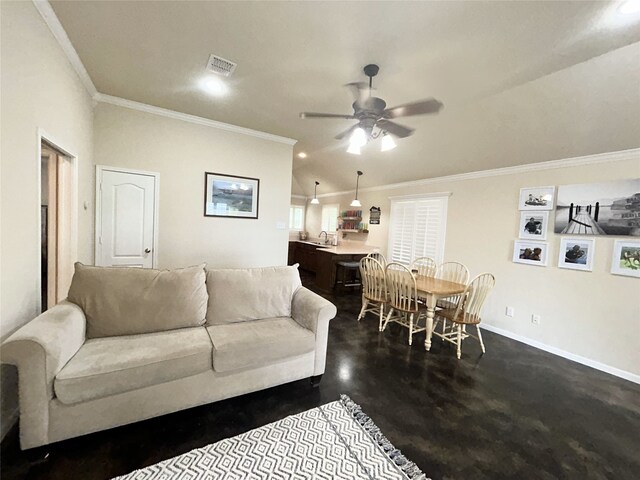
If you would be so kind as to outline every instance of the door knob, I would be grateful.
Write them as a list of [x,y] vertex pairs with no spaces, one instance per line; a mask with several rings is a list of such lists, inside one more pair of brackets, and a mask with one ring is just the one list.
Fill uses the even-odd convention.
[[145,254],[146,252],[147,254],[151,252],[152,251],[148,248],[146,248],[145,250]]

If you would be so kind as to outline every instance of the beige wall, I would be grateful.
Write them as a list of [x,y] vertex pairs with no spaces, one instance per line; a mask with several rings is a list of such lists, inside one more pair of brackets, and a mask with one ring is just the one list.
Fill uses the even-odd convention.
[[[0,327],[3,338],[39,313],[40,246],[39,241],[39,181],[40,159],[38,155],[37,129],[42,129],[63,148],[77,156],[79,181],[78,186],[78,227],[79,233],[77,258],[87,262],[92,262],[91,233],[93,226],[93,166],[92,155],[93,119],[91,99],[52,34],[31,2],[1,2],[1,125],[1,212]],[[83,210],[82,204],[88,201],[88,210]]]
[[[445,261],[459,261],[469,266],[472,276],[482,272],[492,272],[498,282],[484,310],[484,322],[507,332],[640,376],[640,280],[609,274],[614,238],[597,238],[593,273],[557,268],[560,235],[553,234],[552,212],[547,240],[551,246],[547,268],[512,263],[513,242],[518,236],[520,215],[517,206],[520,187],[584,183],[640,177],[640,155],[625,161],[542,170],[461,181],[444,181],[418,187],[359,192],[366,223],[371,205],[382,207],[381,225],[371,225],[366,243],[380,247],[387,254],[390,196],[437,192],[450,192],[446,237]],[[321,205],[308,207],[307,228],[311,232],[318,231]],[[352,194],[320,198],[323,204],[339,202],[344,210],[352,199]],[[533,312],[542,316],[541,323],[538,327],[530,322]],[[515,318],[504,316],[506,306],[515,307]]]
[[[37,315],[40,307],[40,256],[39,233],[40,225],[39,172],[41,163],[38,153],[37,129],[43,129],[61,147],[77,156],[79,180],[77,214],[79,234],[77,252],[73,252],[73,257],[88,262],[92,261],[90,233],[93,228],[93,171],[92,153],[93,119],[91,99],[52,34],[31,2],[0,2],[1,97],[0,102],[1,128],[0,175],[0,340],[4,338]],[[3,364],[1,372],[1,387],[0,438],[4,437],[17,416],[17,389],[15,368]],[[89,203],[86,212],[81,206],[85,201]]]
[[[272,141],[195,124],[100,102],[95,109],[95,164],[156,172],[160,173],[159,224],[159,267],[170,268],[196,264],[204,261],[214,267],[238,267],[280,265],[286,265],[292,164],[292,146]],[[203,217],[204,171],[260,178],[259,215],[258,220]],[[284,222],[284,229],[277,229],[277,222]]]

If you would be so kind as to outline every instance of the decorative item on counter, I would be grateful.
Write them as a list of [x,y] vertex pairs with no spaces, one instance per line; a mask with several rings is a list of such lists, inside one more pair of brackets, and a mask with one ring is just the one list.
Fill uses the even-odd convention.
[[308,234],[308,232],[304,231],[299,231],[299,240],[303,240],[301,241],[307,240]]
[[372,206],[369,211],[370,212],[370,216],[369,223],[372,225],[380,225],[381,208],[379,207]]

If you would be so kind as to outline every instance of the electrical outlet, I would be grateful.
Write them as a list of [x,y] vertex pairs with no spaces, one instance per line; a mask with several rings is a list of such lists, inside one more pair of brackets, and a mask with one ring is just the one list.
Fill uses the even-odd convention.
[[536,314],[532,314],[531,319],[531,323],[535,325],[540,325],[541,320],[541,316]]
[[514,308],[512,307],[507,306],[505,311],[505,315],[508,317],[514,317]]

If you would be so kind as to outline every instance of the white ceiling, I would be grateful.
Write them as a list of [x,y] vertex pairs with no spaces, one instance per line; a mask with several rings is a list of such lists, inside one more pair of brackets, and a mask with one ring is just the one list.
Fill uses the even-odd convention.
[[[364,187],[630,148],[640,147],[640,17],[623,19],[615,14],[617,2],[523,2],[309,2],[51,1],[52,6],[99,92],[300,140],[294,152],[306,151],[307,159],[294,158],[294,193],[313,194],[313,180],[320,181],[319,193],[353,188],[356,169],[364,170],[360,185]],[[414,136],[398,141],[397,149],[380,154],[378,142],[368,145],[360,157],[350,155],[333,136],[355,123],[347,120],[299,120],[300,111],[351,113],[352,98],[343,84],[366,79],[360,70],[367,63],[378,63],[382,69],[373,82],[378,94],[391,106],[434,96],[446,105],[438,116],[413,117],[397,121],[416,129]],[[210,52],[239,63],[229,82],[230,94],[222,99],[209,96],[198,87]]]

